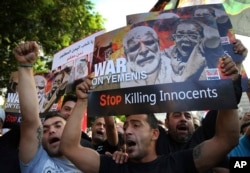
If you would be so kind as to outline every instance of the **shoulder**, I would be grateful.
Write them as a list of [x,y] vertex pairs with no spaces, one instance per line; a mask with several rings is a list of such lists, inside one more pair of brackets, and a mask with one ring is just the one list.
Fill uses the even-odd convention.
[[51,159],[50,158],[45,150],[44,150],[42,146],[40,146],[36,154],[30,162],[26,164],[21,161],[19,161],[20,163],[21,172],[32,172],[34,171],[35,173],[35,170],[40,171],[43,169],[47,161]]

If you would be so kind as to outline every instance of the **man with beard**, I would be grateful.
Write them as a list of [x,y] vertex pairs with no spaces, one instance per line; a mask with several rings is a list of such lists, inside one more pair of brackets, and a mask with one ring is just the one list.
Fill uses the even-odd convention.
[[[113,173],[122,172],[127,173],[131,172],[144,173],[183,172],[204,172],[215,166],[238,142],[239,132],[239,124],[237,112],[237,109],[222,110],[218,111],[218,115],[216,125],[216,130],[215,134],[212,138],[205,141],[193,148],[177,152],[167,155],[158,156],[156,152],[156,142],[159,136],[158,121],[153,114],[136,114],[127,116],[124,125],[124,140],[126,144],[126,151],[128,155],[128,162],[122,165],[116,164],[110,156],[100,155],[95,151],[79,145],[82,114],[87,108],[88,96],[89,90],[91,87],[91,79],[87,79],[75,87],[78,98],[76,106],[68,120],[63,133],[61,141],[60,149],[66,157],[72,161],[80,169],[85,172],[98,173],[102,173],[106,172]],[[223,61],[221,66],[222,70],[221,72],[226,74],[230,71],[231,74],[238,75],[238,71],[231,59],[227,61]]]
[[171,78],[172,82],[182,82],[189,79],[202,80],[207,80],[205,72],[206,68],[217,68],[218,62],[219,57],[224,54],[222,49],[219,48],[220,42],[220,37],[218,31],[215,30],[211,33],[207,31],[204,33],[205,29],[201,23],[191,18],[189,19],[179,19],[175,24],[173,31],[172,38],[176,44],[162,51],[164,55],[170,58],[171,70],[172,68]]
[[146,26],[138,26],[131,29],[124,38],[123,43],[125,53],[127,60],[127,72],[132,74],[141,73],[144,75],[141,79],[122,82],[121,85],[124,89],[124,87],[138,86],[147,85],[158,84],[170,82],[170,75],[169,58],[161,55],[160,47],[157,33],[150,27]]
[[157,146],[156,149],[158,154],[169,154],[169,153],[178,151],[182,150],[190,139],[192,135],[195,130],[192,113],[187,111],[185,112],[173,112],[167,113],[165,121],[165,125],[168,130],[167,133],[164,128],[159,127],[160,133],[160,135],[157,142]]
[[105,152],[109,152],[112,153],[118,150],[119,150],[119,146],[121,145],[122,140],[118,134],[118,132],[116,128],[115,123],[113,116],[106,116],[102,117],[97,117],[93,123],[92,128],[91,126],[92,137],[91,142],[94,147],[95,150],[100,154],[105,154]]
[[18,86],[18,90],[22,120],[20,124],[20,134],[19,153],[20,167],[22,173],[31,172],[71,172],[80,173],[81,171],[76,168],[70,161],[65,158],[59,150],[60,141],[61,137],[66,121],[60,113],[50,113],[46,118],[43,125],[39,116],[39,108],[35,82],[33,72],[33,65],[35,62],[38,54],[39,48],[38,44],[33,41],[21,43],[14,49],[14,54],[16,59],[18,63],[18,75],[19,81]]

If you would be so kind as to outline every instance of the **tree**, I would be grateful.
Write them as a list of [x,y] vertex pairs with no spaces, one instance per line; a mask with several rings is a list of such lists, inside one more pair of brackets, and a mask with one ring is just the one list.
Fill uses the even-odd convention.
[[[2,0],[0,3],[0,55],[2,62],[0,65],[1,72],[0,77],[0,89],[7,87],[11,72],[17,70],[17,64],[13,57],[12,51],[15,46],[22,41],[26,41],[35,40],[40,44],[43,50],[43,54],[40,55],[40,60],[37,62],[35,67],[38,72],[45,71],[51,68],[51,64],[54,53],[85,37],[104,28],[104,20],[98,12],[94,12],[94,4],[89,0],[21,0],[23,1],[15,0]],[[0,95],[4,95],[1,92]]]

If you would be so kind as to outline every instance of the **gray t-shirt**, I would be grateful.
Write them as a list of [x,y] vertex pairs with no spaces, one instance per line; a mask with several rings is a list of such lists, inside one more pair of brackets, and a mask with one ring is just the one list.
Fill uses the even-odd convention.
[[56,158],[50,157],[47,153],[43,148],[42,146],[41,146],[34,157],[28,164],[24,164],[24,163],[20,161],[20,165],[21,171],[23,173],[64,173],[82,173],[82,171],[81,171],[74,166],[70,161],[66,159]]

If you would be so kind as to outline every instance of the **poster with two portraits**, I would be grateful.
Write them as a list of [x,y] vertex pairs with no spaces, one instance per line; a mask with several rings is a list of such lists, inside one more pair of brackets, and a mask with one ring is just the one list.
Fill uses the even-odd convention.
[[242,61],[243,57],[233,54],[233,48],[234,32],[229,19],[223,8],[219,3],[210,5],[187,7],[159,12],[138,14],[127,16],[128,25],[95,37],[95,49],[93,58],[92,71],[94,75],[92,82],[93,86],[93,90],[90,94],[88,108],[88,116],[136,114],[145,113],[159,113],[177,111],[213,110],[233,108],[237,107],[232,80],[220,71],[221,57],[226,54],[230,55],[237,62]]
[[[65,90],[65,84],[69,83],[67,82],[67,74],[70,69],[63,69],[59,72],[43,73],[35,73],[34,76],[38,100],[39,112],[41,120],[43,122],[45,115],[49,112],[54,111],[58,111],[60,108],[62,103],[63,97]],[[6,115],[5,121],[4,123],[4,127],[11,128],[17,125],[21,122],[21,115],[19,99],[18,88],[18,72],[12,72],[7,89],[7,92],[4,107]]]
[[[61,108],[62,104],[65,94],[69,93],[74,92],[74,87],[75,83],[82,80],[90,73],[90,69],[92,60],[92,56],[94,48],[94,41],[96,36],[105,33],[102,29],[101,31],[92,34],[55,53],[53,60],[52,67],[49,72],[45,73],[35,73],[34,76],[37,94],[38,98],[39,112],[41,120],[43,121],[48,112],[59,111]],[[5,102],[4,107],[6,113],[6,117],[4,125],[7,128],[11,128],[14,126],[19,124],[21,120],[21,116],[18,93],[18,76],[17,71],[12,73],[10,79]]]

